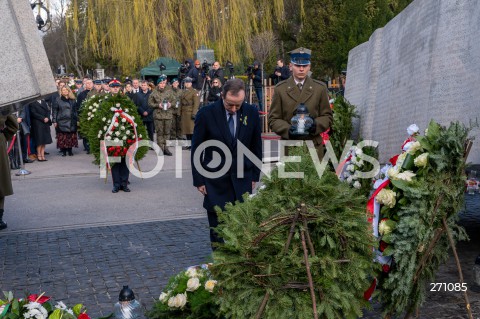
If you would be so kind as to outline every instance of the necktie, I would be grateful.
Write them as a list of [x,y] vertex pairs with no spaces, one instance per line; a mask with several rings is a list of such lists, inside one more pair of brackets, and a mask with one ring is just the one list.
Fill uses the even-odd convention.
[[303,85],[303,84],[299,82],[297,85],[300,91],[302,91]]
[[234,138],[235,136],[234,123],[233,114],[229,113],[228,124],[229,130],[230,132],[232,137]]

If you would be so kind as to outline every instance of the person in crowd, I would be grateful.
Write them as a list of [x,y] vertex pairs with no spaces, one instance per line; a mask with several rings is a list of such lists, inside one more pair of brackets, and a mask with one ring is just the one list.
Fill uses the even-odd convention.
[[[83,103],[87,98],[89,94],[93,89],[94,85],[93,81],[91,79],[87,78],[85,81],[84,85],[85,89],[80,93],[77,96],[76,104],[78,109],[78,114],[82,114],[81,113],[83,109]],[[82,140],[84,148],[84,150],[88,153],[86,154],[90,154],[90,146],[88,140],[86,136],[81,135]]]
[[187,75],[188,78],[189,76],[192,80],[192,87],[198,91],[202,90],[203,84],[203,80],[201,66],[200,62],[197,58],[194,63],[194,67],[190,69],[190,70]]
[[37,157],[37,162],[43,162],[48,160],[45,157],[45,146],[52,143],[52,139],[50,131],[50,127],[52,123],[50,116],[50,110],[46,101],[44,100],[38,100],[30,103],[31,125],[31,134],[34,139],[36,143]]
[[154,109],[153,115],[157,137],[157,143],[162,150],[164,155],[168,156],[172,156],[172,154],[169,150],[165,142],[170,139],[170,134],[173,117],[173,108],[176,101],[176,97],[171,89],[167,89],[167,80],[166,76],[160,76],[158,80],[157,87],[150,95],[148,100],[148,104],[150,108]]
[[93,89],[88,92],[86,97],[87,99],[95,95],[97,95],[101,94],[102,90],[102,80],[98,80],[98,79],[93,81]]
[[148,82],[149,90],[153,92],[154,91],[156,87],[154,83],[150,81]]
[[[111,168],[112,179],[113,183],[112,193],[118,193],[120,189],[125,192],[129,192],[131,191],[128,186],[129,182],[129,170],[127,165],[125,156],[122,156],[120,163],[114,163]],[[121,82],[116,79],[114,79],[109,82],[110,94],[114,96],[120,93],[122,85]]]
[[[332,123],[333,119],[332,111],[329,105],[328,92],[324,83],[309,77],[311,50],[301,47],[290,52],[292,75],[288,80],[281,82],[275,87],[268,119],[270,129],[285,140],[294,139],[310,140],[314,143],[319,159],[323,158],[324,150],[323,139],[321,134],[329,129]],[[291,124],[291,120],[294,115],[296,110],[300,103],[303,103],[308,109],[309,116],[313,118],[314,124],[310,127],[308,135],[300,136],[295,134],[294,128]]]
[[284,60],[283,59],[279,59],[278,58],[276,67],[274,71],[270,76],[272,80],[274,85],[278,84],[278,83],[287,79],[290,77],[290,71],[288,67],[284,64]]
[[175,139],[177,140],[182,139],[181,124],[181,113],[180,100],[182,93],[182,91],[179,86],[179,81],[177,78],[173,78],[171,82],[171,88],[176,97],[176,101],[172,108],[173,110],[173,117],[171,131],[170,135],[171,139]]
[[207,75],[207,79],[211,87],[214,79],[218,78],[223,86],[225,80],[224,76],[224,72],[222,68],[220,67],[220,63],[217,61],[215,61],[212,66],[211,71],[210,69]]
[[254,61],[253,65],[253,69],[251,75],[250,75],[253,80],[253,84],[254,88],[258,101],[259,110],[263,112],[263,85],[262,87],[263,80],[262,75],[262,71],[260,67],[260,63],[258,61]]
[[4,209],[5,197],[13,194],[13,189],[11,181],[11,174],[9,165],[9,161],[7,151],[7,142],[11,141],[18,129],[18,123],[13,115],[5,115],[0,112],[0,230],[6,229],[8,224],[3,221],[4,213]]
[[20,111],[17,118],[17,122],[20,127],[20,136],[22,155],[24,163],[33,163],[37,158],[36,149],[36,145],[34,141],[31,134],[31,126],[30,105],[26,103]]
[[110,92],[110,88],[109,84],[111,81],[111,79],[110,78],[106,78],[102,80],[102,88],[103,94],[109,94]]
[[66,86],[61,89],[59,97],[53,110],[52,120],[57,132],[57,147],[61,152],[64,158],[66,155],[73,156],[72,147],[78,147],[77,128],[77,123],[78,119],[76,101],[74,93]]
[[214,78],[212,82],[212,85],[209,91],[208,98],[208,102],[211,103],[212,103],[220,99],[221,97],[221,90],[222,83],[219,78]]
[[[181,116],[181,120],[182,134],[186,136],[187,140],[191,140],[194,128],[194,123],[195,117],[198,111],[200,103],[198,93],[192,86],[192,80],[189,76],[184,79],[184,85],[185,89],[181,96],[180,100]],[[188,146],[183,148],[185,150],[192,148]]]
[[78,94],[82,92],[84,88],[83,87],[83,80],[79,79],[76,79],[75,82],[75,89],[73,91],[78,97]]
[[126,83],[125,86],[124,91],[125,95],[131,99],[133,102],[133,98],[135,93],[134,93],[132,84],[128,83]]
[[138,93],[140,90],[140,83],[139,79],[135,78],[132,81],[132,90],[134,94]]
[[137,110],[142,119],[144,125],[145,125],[150,141],[155,141],[153,136],[154,132],[153,113],[153,109],[148,106],[148,100],[150,95],[152,91],[149,88],[147,80],[142,80],[140,86],[140,91],[134,95],[133,100],[136,106],[137,106]]
[[[223,87],[221,99],[200,109],[196,116],[193,136],[191,157],[193,180],[193,184],[204,197],[203,207],[207,210],[212,248],[215,249],[215,243],[220,243],[224,240],[218,236],[213,228],[218,226],[218,218],[214,207],[219,206],[222,210],[227,203],[235,203],[235,201],[243,201],[243,194],[251,193],[259,179],[261,169],[250,160],[244,156],[243,167],[237,167],[237,155],[239,142],[241,143],[253,153],[261,163],[262,157],[261,124],[258,110],[253,106],[245,102],[245,83],[240,79],[232,79],[227,81]],[[228,154],[221,154],[221,162],[212,169],[209,165],[214,159],[214,154],[218,154],[218,147],[206,147],[201,154],[196,154],[197,149],[206,141],[218,141],[224,144],[228,149]],[[228,157],[233,161],[225,174],[213,177],[206,177],[201,171],[207,171],[212,175],[225,167],[225,163]],[[200,159],[200,167],[196,166],[195,158]],[[241,169],[243,173],[242,177],[238,177]]]

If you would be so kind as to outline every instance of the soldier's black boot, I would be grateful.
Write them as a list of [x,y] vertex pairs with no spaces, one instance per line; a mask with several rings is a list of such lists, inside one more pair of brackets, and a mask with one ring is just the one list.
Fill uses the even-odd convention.
[[0,230],[6,229],[7,228],[7,224],[3,221],[3,216],[4,210],[2,209],[0,209]]

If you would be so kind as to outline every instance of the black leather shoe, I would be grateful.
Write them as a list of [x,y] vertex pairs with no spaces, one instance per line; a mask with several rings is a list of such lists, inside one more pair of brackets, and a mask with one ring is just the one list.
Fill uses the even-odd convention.
[[32,163],[36,161],[26,158],[28,159],[24,159],[23,162],[26,163]]
[[0,230],[6,229],[7,228],[7,224],[5,222],[1,221],[0,222]]
[[112,193],[118,193],[119,191],[119,187],[114,186],[112,190]]
[[164,155],[168,156],[172,156],[172,153],[167,149],[164,150]]
[[50,155],[50,153],[45,151],[44,154],[45,155]]
[[129,186],[123,186],[122,189],[124,192],[131,192],[131,190],[127,187]]

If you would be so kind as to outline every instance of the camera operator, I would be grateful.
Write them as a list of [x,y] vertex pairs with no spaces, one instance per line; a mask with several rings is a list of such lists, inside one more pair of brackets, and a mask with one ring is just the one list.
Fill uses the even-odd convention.
[[183,64],[180,65],[178,75],[178,80],[179,78],[181,83],[182,82],[184,78],[185,78],[192,68],[193,66],[193,60],[189,59],[186,59]]
[[207,79],[210,85],[211,88],[213,86],[212,81],[216,78],[218,78],[221,82],[222,86],[225,80],[224,77],[224,72],[222,68],[220,68],[220,63],[217,61],[215,61],[212,66],[212,69],[208,72],[207,77]]
[[201,65],[199,59],[195,60],[194,67],[190,69],[191,70],[187,73],[187,77],[190,77],[192,80],[192,87],[197,90],[201,90],[203,85],[203,81]]
[[287,80],[290,76],[290,72],[289,68],[285,65],[283,59],[279,59],[277,62],[277,65],[275,69],[273,74],[270,75],[270,77],[273,81],[274,86],[275,85],[282,81]]
[[259,108],[259,111],[263,111],[263,99],[262,84],[263,80],[262,75],[262,71],[260,68],[260,64],[258,61],[254,61],[253,66],[253,68],[249,67],[250,71],[251,70],[249,75],[253,80],[253,85],[257,96]]

